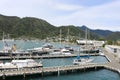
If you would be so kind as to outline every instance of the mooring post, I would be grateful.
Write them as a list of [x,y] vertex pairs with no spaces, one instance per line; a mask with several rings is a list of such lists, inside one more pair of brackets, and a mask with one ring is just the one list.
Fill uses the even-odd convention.
[[2,75],[3,79],[4,80],[5,80],[5,72],[3,70],[3,77]]
[[97,66],[95,66],[95,70],[97,70]]
[[43,66],[42,69],[41,67],[42,71],[41,75],[43,76]]
[[26,77],[25,73],[24,71],[23,75],[24,79]]
[[73,72],[74,72],[73,68],[72,71]]
[[84,71],[85,73],[86,69],[84,66]]
[[58,77],[60,75],[59,66],[58,68]]

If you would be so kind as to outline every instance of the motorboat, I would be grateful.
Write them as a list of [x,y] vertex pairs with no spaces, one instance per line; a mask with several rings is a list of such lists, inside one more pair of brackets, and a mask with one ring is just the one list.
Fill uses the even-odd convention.
[[60,49],[54,49],[48,54],[54,55],[58,55],[62,54]]
[[69,46],[65,46],[65,50],[66,49],[72,52],[73,51],[75,50],[73,48]]
[[46,54],[48,52],[46,51],[41,47],[36,47],[38,48],[27,49],[28,52],[32,53],[32,55],[37,55],[35,54],[39,55]]
[[71,55],[72,53],[67,49],[63,48],[62,50],[61,48],[61,54],[64,55]]
[[90,46],[87,45],[85,46],[80,46],[81,50],[81,53],[91,53],[89,54],[95,53],[99,53],[99,49],[94,47],[95,46],[89,45]]
[[36,47],[31,49],[28,49],[26,50],[34,55],[38,54],[37,55],[47,54],[52,51],[53,47],[51,44],[46,44],[48,43],[44,44],[44,45],[40,47]]
[[30,59],[27,59],[23,60],[12,60],[11,63],[15,65],[19,68],[28,68],[33,67],[31,68],[36,67],[42,67],[42,63],[40,62],[38,63],[34,61],[36,60]]
[[37,62],[32,59],[27,59],[23,60],[13,60],[10,62],[5,62],[7,63],[0,62],[0,70],[5,69],[13,69],[26,68],[34,68],[43,67],[42,62],[37,63]]
[[53,49],[53,45],[49,43],[47,43],[42,46],[45,50],[45,48],[48,49]]

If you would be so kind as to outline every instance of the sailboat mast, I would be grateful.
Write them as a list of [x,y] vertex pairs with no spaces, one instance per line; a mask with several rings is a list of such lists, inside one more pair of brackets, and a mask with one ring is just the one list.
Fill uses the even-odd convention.
[[87,29],[86,27],[85,36],[86,43],[85,46],[87,50]]
[[61,36],[62,30],[60,28],[60,45],[61,43]]
[[69,42],[69,37],[70,39],[69,34],[69,27],[68,29],[68,37],[67,35],[68,39],[68,44]]
[[88,40],[92,40],[90,38],[90,30],[88,30]]
[[3,34],[2,40],[4,43],[4,31]]

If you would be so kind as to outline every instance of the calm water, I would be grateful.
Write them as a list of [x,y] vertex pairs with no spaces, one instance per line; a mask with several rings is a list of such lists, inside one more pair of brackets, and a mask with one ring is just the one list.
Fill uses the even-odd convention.
[[[34,60],[38,62],[42,61],[43,66],[46,67],[59,66],[72,65],[73,65],[73,59],[77,58],[76,57],[72,57],[70,58],[60,58],[46,59],[36,59]],[[92,56],[90,57],[94,59],[93,62],[96,63],[103,63],[107,62],[107,59],[105,57],[101,56]],[[3,62],[9,62],[12,60],[3,60]]]
[[[61,58],[47,59],[42,59],[43,65],[45,67],[58,66],[72,65],[73,65],[73,59],[75,59],[75,57],[71,58]],[[102,63],[107,62],[107,59],[105,57],[99,56],[92,56],[91,58],[95,59],[92,61],[95,63]],[[39,62],[40,60],[41,59],[37,60],[35,60]]]
[[[13,77],[6,78],[6,80],[88,80],[88,79],[91,80],[120,80],[120,76],[116,73],[112,71],[104,69],[102,69],[100,70],[95,71],[77,72],[71,73],[58,76],[56,75],[47,76],[43,77],[40,77],[40,75],[34,75],[28,76],[24,79],[23,76]],[[62,58],[46,59],[35,59],[37,62],[42,61],[44,67],[60,66],[70,65],[74,64],[72,62],[74,61],[72,60],[76,57],[73,57],[69,58]],[[20,49],[24,50],[29,49],[35,47],[40,47],[46,42],[40,41],[25,41],[27,42],[23,41],[16,41],[13,43],[17,44],[17,48]],[[101,56],[94,56],[90,57],[95,59],[94,60],[93,62],[96,63],[102,63],[107,62],[107,59],[105,57]],[[54,47],[63,47],[66,45],[64,44],[60,45],[59,43],[50,43],[54,45]],[[77,50],[79,46],[75,45],[72,45],[73,48]],[[2,49],[3,45],[2,41],[0,41],[0,50]],[[5,62],[6,62],[11,60],[5,60]]]
[[[48,42],[40,41],[25,41],[21,40],[17,40],[13,42],[9,42],[9,45],[12,46],[12,44],[16,44],[18,50],[19,49],[25,50],[37,47],[41,47],[43,45],[47,43]],[[76,50],[78,50],[78,47],[80,46],[76,45],[65,44],[61,44],[58,42],[55,43],[53,42],[50,43],[56,48],[62,48],[69,45],[70,46],[71,46]],[[0,50],[2,50],[3,46],[3,42],[1,40],[0,42]]]

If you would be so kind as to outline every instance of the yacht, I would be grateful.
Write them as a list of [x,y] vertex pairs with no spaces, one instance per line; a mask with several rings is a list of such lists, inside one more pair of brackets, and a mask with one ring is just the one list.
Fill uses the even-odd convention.
[[76,65],[85,64],[93,61],[93,58],[90,58],[89,54],[84,56],[82,59],[80,56],[80,47],[79,49],[79,53],[76,59],[73,60],[73,64]]
[[58,55],[62,54],[60,49],[54,49],[49,53],[53,55]]
[[25,68],[32,68],[43,67],[42,63],[40,62],[38,63],[32,59],[27,59],[23,60],[13,60],[10,62],[5,62],[7,63],[0,62],[0,70],[5,69],[12,69]]
[[4,44],[3,48],[0,52],[0,56],[4,56],[17,55],[22,55],[20,54],[24,55],[29,54],[29,52],[22,50],[17,50],[16,45],[17,44],[13,44],[11,47],[7,42],[4,42]]
[[64,55],[71,55],[72,53],[67,49],[63,48],[62,50],[61,48],[61,54]]
[[20,54],[18,55],[23,54],[28,54],[28,52],[21,50],[17,50],[16,44],[14,43],[14,39],[10,39],[8,38],[6,39],[4,34],[3,32],[3,36],[2,40],[3,44],[3,48],[4,49],[0,50],[0,56],[6,56],[15,55]]
[[65,46],[65,50],[66,49],[72,52],[75,50],[73,48],[69,46]]
[[48,43],[44,44],[43,46],[30,49],[28,49],[26,50],[34,55],[38,54],[37,55],[47,54],[53,50],[53,45],[52,45]]
[[77,56],[77,58],[73,60],[73,64],[76,65],[84,64],[92,62],[94,60],[91,58],[88,57],[90,56],[86,56],[86,58],[82,58],[79,56]]
[[12,60],[11,63],[15,65],[19,68],[28,68],[33,67],[31,68],[36,67],[42,67],[42,63],[40,62],[38,63],[34,61],[36,60],[30,59],[27,59],[23,60]]

